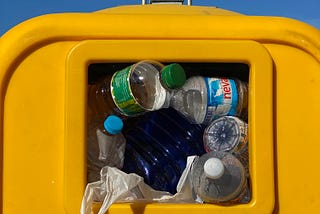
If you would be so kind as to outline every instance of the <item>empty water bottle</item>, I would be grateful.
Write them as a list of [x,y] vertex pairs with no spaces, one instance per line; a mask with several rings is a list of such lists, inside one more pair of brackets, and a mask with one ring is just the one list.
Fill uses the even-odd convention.
[[193,123],[202,124],[209,124],[212,120],[224,115],[238,116],[243,118],[247,118],[247,109],[248,103],[247,96],[247,84],[237,79],[218,78],[197,76],[190,77],[181,89],[175,91],[171,96],[171,106],[187,118]]
[[192,167],[191,174],[191,179],[193,188],[196,194],[206,203],[210,203],[229,204],[238,203],[244,199],[248,195],[248,191],[247,178],[244,167],[241,163],[236,157],[229,153],[223,152],[217,152],[213,151],[203,155],[194,162]]
[[237,117],[231,116],[224,116],[212,121],[206,128],[203,135],[203,139],[204,147],[207,152],[214,151],[232,152],[244,165],[247,170],[248,166],[248,126],[246,122]]
[[112,75],[108,75],[98,83],[93,85],[89,85],[88,92],[88,103],[89,109],[88,113],[89,117],[106,118],[107,115],[115,113],[123,117],[128,116],[133,116],[145,112],[159,109],[166,105],[168,93],[167,89],[170,89],[182,86],[185,82],[186,78],[183,68],[178,64],[174,63],[166,66],[156,61],[148,60],[144,60],[126,68],[116,72]]
[[89,131],[96,133],[90,133],[89,136],[95,138],[90,140],[87,149],[88,150],[87,155],[88,155],[87,160],[88,172],[87,178],[88,182],[96,181],[100,179],[100,169],[107,165],[113,167],[122,168],[124,160],[124,156],[126,141],[124,137],[121,132],[123,127],[123,123],[121,119],[114,115],[109,115],[105,121],[102,128],[101,124],[96,124],[97,126]]

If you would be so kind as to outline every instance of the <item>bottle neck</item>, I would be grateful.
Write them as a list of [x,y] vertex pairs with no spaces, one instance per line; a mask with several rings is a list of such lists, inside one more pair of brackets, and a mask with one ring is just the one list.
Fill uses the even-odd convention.
[[166,97],[163,105],[162,108],[169,108],[171,104],[171,100],[173,96],[173,92],[169,90],[167,90],[166,93]]

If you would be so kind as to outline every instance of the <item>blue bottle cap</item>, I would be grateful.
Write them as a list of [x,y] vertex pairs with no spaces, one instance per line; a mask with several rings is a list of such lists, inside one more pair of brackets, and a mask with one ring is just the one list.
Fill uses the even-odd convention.
[[118,116],[114,115],[109,115],[104,122],[104,127],[107,132],[114,135],[120,133],[122,130],[123,126],[123,122]]

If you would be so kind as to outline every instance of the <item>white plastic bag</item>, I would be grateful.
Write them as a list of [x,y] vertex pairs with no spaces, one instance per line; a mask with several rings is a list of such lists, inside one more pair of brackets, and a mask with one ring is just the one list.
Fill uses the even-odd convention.
[[144,183],[143,178],[134,173],[128,174],[116,168],[106,166],[100,171],[101,177],[100,181],[87,184],[83,198],[81,208],[81,214],[90,214],[91,212],[93,202],[103,202],[98,214],[104,214],[114,202],[131,202],[137,200],[151,201],[154,202],[177,203],[197,203],[195,194],[193,193],[189,174],[190,174],[191,165],[197,156],[190,156],[187,160],[187,164],[177,186],[177,193],[173,195],[168,192],[160,191],[155,190],[148,185]]

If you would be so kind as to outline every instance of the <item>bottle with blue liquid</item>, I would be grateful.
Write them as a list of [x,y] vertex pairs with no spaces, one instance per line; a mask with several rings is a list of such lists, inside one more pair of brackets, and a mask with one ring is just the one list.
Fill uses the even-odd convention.
[[128,173],[132,172],[144,177],[145,182],[155,189],[169,192],[174,194],[176,191],[176,187],[182,173],[186,166],[187,156],[194,155],[201,155],[205,153],[202,143],[202,136],[205,127],[197,124],[192,124],[173,109],[169,108],[145,114],[140,120],[135,122],[128,130],[123,132],[127,140],[127,145],[125,155],[124,165],[122,170]]

